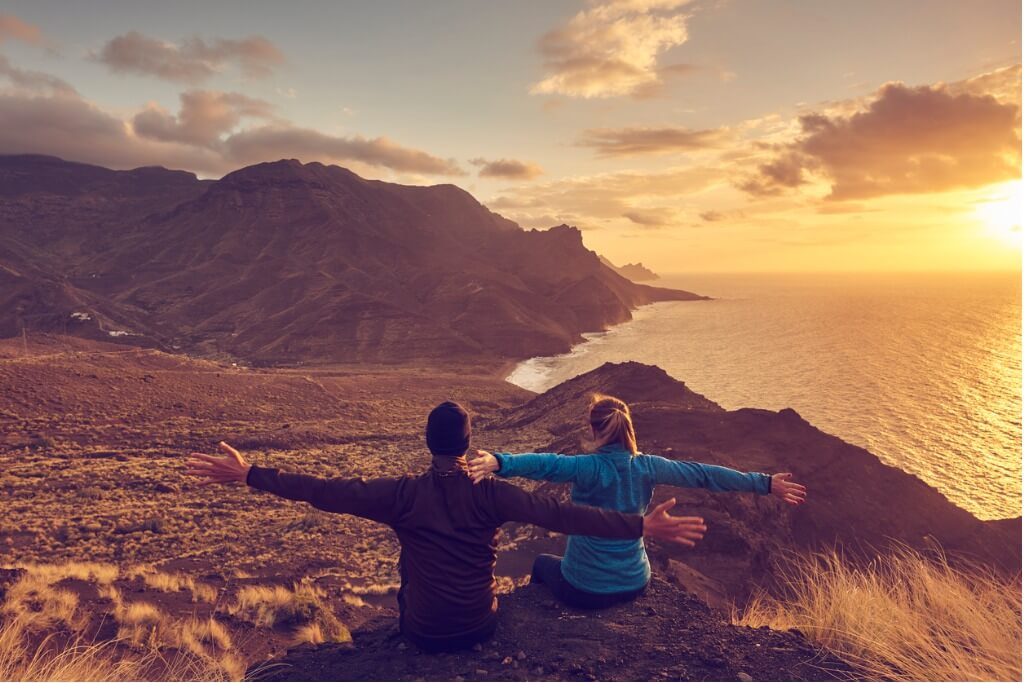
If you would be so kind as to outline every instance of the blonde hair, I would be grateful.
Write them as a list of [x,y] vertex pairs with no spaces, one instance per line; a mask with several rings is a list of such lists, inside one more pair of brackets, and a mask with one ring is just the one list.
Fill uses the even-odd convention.
[[618,444],[634,455],[638,454],[635,432],[629,407],[626,403],[617,398],[601,394],[593,394],[589,410],[589,419],[593,432],[594,439],[590,446],[595,450],[604,446],[612,444]]

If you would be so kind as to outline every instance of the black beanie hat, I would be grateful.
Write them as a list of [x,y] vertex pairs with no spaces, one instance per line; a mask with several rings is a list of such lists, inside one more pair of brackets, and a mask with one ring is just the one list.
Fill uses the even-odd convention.
[[469,448],[471,429],[469,413],[458,404],[450,401],[445,401],[433,409],[428,417],[426,429],[426,439],[429,450],[435,455],[462,456]]

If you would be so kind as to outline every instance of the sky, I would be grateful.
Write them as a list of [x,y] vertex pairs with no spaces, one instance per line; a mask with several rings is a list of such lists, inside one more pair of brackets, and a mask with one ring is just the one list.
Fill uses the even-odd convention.
[[0,7],[0,153],[43,153],[114,168],[161,165],[215,178],[249,164],[285,158],[340,164],[366,177],[410,184],[455,183],[495,211],[531,229],[566,223],[581,228],[587,245],[619,264],[640,261],[659,272],[987,271],[1021,269],[1021,5],[1013,0],[907,0],[607,0],[296,2],[63,2],[6,0]]

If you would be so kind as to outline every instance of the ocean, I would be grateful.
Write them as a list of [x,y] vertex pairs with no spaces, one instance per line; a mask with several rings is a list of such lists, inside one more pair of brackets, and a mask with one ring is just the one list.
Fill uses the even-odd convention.
[[539,392],[609,361],[633,360],[656,365],[727,409],[754,407],[776,410],[789,407],[819,428],[870,450],[885,462],[921,477],[958,505],[987,520],[1021,515],[1021,274],[668,275],[653,284],[684,289],[714,297],[711,301],[658,303],[638,309],[632,321],[593,335],[565,355],[524,360],[508,377],[512,383]]

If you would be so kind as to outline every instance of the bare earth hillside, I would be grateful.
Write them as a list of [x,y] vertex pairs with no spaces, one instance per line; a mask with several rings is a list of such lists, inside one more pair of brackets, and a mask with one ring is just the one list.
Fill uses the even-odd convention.
[[[890,538],[919,547],[935,537],[948,552],[972,555],[995,567],[1020,567],[1020,521],[980,522],[915,478],[880,463],[873,455],[813,428],[791,411],[725,411],[659,370],[638,364],[607,365],[538,396],[486,375],[452,371],[354,367],[260,370],[144,349],[70,338],[38,337],[0,341],[0,493],[5,501],[0,543],[6,566],[28,567],[28,577],[12,573],[3,582],[8,597],[39,589],[26,605],[43,605],[59,633],[111,636],[104,628],[131,629],[129,604],[147,602],[161,614],[148,633],[184,648],[195,618],[212,619],[231,634],[231,666],[252,666],[283,654],[299,642],[354,641],[340,660],[337,648],[305,652],[296,677],[346,670],[369,679],[378,669],[397,679],[427,676],[477,678],[729,678],[741,672],[764,678],[818,678],[833,675],[817,669],[813,652],[796,636],[726,627],[724,613],[708,612],[691,595],[718,606],[743,602],[754,587],[773,585],[775,561],[791,549],[880,546]],[[524,583],[534,553],[559,549],[563,539],[542,530],[512,525],[504,529],[498,570],[509,610],[493,646],[458,659],[422,657],[393,636],[398,543],[386,527],[351,517],[327,514],[247,490],[197,488],[182,472],[183,457],[191,450],[211,450],[223,438],[259,463],[324,475],[372,477],[418,471],[429,459],[423,444],[424,415],[440,400],[458,399],[475,414],[474,444],[489,449],[578,451],[586,397],[597,388],[622,396],[633,405],[643,451],[761,471],[792,470],[812,493],[802,508],[785,510],[775,499],[661,488],[656,497],[677,496],[677,513],[701,514],[708,520],[708,537],[692,551],[652,544],[650,550],[658,581],[648,598],[614,612],[587,615],[557,608],[534,589],[514,590]],[[620,663],[633,638],[667,637],[678,632],[681,643],[642,669]],[[606,652],[594,660],[555,659],[550,634]],[[44,596],[72,592],[82,617],[62,621],[60,603]],[[689,643],[719,643],[707,662]],[[523,483],[565,496],[565,487]],[[82,562],[114,567],[89,574]],[[890,513],[895,499],[905,502],[898,519]],[[541,624],[549,610],[556,624]]]
[[499,362],[567,351],[584,333],[629,320],[632,308],[655,301],[701,299],[693,293],[635,284],[603,264],[597,255],[584,247],[579,229],[563,225],[545,231],[525,230],[489,210],[453,184],[419,188],[363,179],[342,167],[285,160],[242,168],[217,181],[201,181],[191,174],[158,168],[117,171],[40,156],[0,156],[0,337],[20,334],[23,328],[243,359],[261,365],[338,362]]

